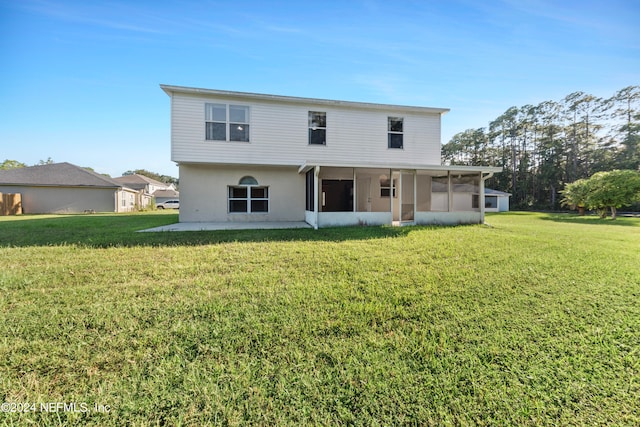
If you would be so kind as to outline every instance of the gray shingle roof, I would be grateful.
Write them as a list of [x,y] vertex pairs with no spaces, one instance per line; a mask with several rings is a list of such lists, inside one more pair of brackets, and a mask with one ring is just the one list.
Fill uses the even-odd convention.
[[123,187],[123,185],[107,177],[75,165],[66,162],[42,165],[6,170],[0,170],[0,185],[20,185],[53,186],[88,187],[119,188]]
[[178,198],[180,193],[174,190],[156,190],[152,195],[156,197],[163,197]]
[[503,192],[501,191],[488,188],[485,188],[485,194],[488,195],[508,196],[512,196],[511,195],[510,193]]
[[169,185],[143,175],[137,174],[133,174],[131,175],[127,175],[115,178],[113,178],[115,181],[123,184],[129,187],[134,188],[144,188],[148,184],[150,184],[161,187],[165,187]]

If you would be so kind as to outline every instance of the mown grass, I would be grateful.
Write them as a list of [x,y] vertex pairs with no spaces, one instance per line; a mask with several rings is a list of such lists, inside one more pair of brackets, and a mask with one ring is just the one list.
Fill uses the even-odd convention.
[[488,216],[491,226],[367,228],[168,233],[134,233],[140,229],[176,222],[175,214],[44,216],[0,219],[0,396],[6,402],[83,402],[110,406],[110,413],[36,412],[1,414],[4,425],[219,425],[401,425],[640,425],[640,219],[625,218],[615,221],[560,215],[510,213]]

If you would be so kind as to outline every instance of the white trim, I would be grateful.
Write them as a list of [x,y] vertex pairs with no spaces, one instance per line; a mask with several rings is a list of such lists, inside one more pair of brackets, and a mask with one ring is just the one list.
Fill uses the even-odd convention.
[[352,168],[386,169],[401,170],[408,170],[425,171],[430,170],[448,172],[446,171],[458,172],[462,172],[471,174],[476,173],[496,173],[504,170],[500,167],[476,166],[438,165],[418,164],[402,164],[380,163],[361,163],[339,162],[317,162],[308,160],[299,166],[298,172],[303,173],[312,168],[317,166],[321,167]]

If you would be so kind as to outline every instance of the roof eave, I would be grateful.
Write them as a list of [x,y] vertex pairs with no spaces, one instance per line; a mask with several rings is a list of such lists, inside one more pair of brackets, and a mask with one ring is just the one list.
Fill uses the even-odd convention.
[[363,163],[357,164],[351,163],[323,162],[305,161],[298,169],[299,173],[305,172],[316,166],[325,167],[367,168],[370,169],[382,169],[405,170],[421,170],[462,172],[471,173],[495,173],[502,172],[502,168],[498,167],[480,166],[437,165],[419,164],[407,164],[397,163],[399,164],[373,163],[369,164]]
[[309,104],[351,108],[361,108],[373,110],[401,111],[444,115],[451,110],[447,108],[442,108],[400,105],[360,102],[298,97],[255,93],[196,88],[160,84],[161,89],[171,97],[175,93],[181,93],[194,95],[213,96],[239,99],[267,101],[294,104]]

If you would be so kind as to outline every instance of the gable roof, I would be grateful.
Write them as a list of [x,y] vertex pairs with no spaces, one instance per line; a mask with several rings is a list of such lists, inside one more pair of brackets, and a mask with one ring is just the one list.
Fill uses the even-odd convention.
[[312,98],[308,98],[267,94],[196,88],[161,84],[160,87],[167,95],[171,96],[175,93],[179,93],[191,95],[222,97],[230,99],[250,101],[261,101],[308,105],[317,105],[354,108],[370,110],[379,110],[390,111],[438,114],[442,115],[450,111],[448,108],[440,108],[384,104],[335,100]]
[[159,197],[163,197],[178,198],[179,196],[179,192],[175,190],[169,189],[167,190],[156,190],[152,195],[157,198]]
[[485,195],[507,196],[511,196],[511,193],[508,193],[497,190],[492,189],[488,188],[485,188]]
[[136,185],[140,186],[144,186],[149,184],[160,187],[168,187],[168,184],[158,181],[143,175],[137,174],[130,175],[126,175],[112,179],[115,181],[130,186]]
[[121,188],[123,185],[107,177],[67,162],[63,162],[6,170],[0,170],[0,185],[18,185],[51,186],[86,187],[115,188]]

